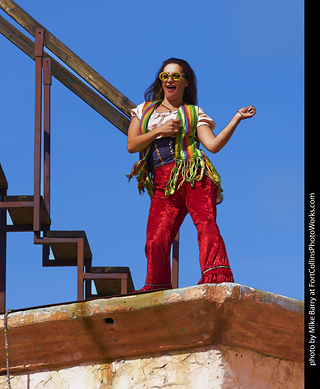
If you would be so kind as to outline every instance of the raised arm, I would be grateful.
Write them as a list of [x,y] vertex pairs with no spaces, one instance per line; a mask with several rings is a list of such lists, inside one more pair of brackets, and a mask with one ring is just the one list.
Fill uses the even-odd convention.
[[253,117],[256,111],[253,106],[250,106],[239,109],[225,128],[216,136],[213,133],[209,127],[205,125],[197,127],[197,134],[200,141],[206,149],[213,153],[219,152],[227,143],[231,137],[241,120],[247,119]]

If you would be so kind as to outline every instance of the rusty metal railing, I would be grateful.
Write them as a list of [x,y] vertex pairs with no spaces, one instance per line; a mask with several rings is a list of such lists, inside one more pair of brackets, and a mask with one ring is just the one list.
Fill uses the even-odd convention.
[[[136,105],[122,94],[45,28],[28,14],[12,0],[0,0],[0,8],[31,34],[35,39],[35,43],[0,15],[0,33],[3,35],[35,61],[35,110],[34,155],[34,196],[7,196],[8,184],[0,163],[0,312],[5,312],[6,266],[6,232],[23,231],[34,231],[34,244],[41,244],[43,248],[43,266],[77,266],[77,299],[91,298],[91,280],[108,280],[116,278],[121,279],[121,293],[126,293],[129,277],[132,284],[131,276],[125,271],[114,273],[110,272],[101,274],[91,271],[92,259],[91,250],[84,231],[51,231],[50,198],[50,153],[51,79],[52,75],[126,135],[129,126],[130,109]],[[174,288],[178,288],[179,246],[179,231],[173,244],[172,255],[172,283]],[[85,81],[83,82],[60,63],[43,50],[45,46]],[[43,198],[41,194],[41,148],[42,136],[44,137],[43,174]],[[7,225],[7,210],[10,214],[14,225]],[[50,246],[54,254],[54,260],[49,259]],[[43,133],[42,130],[42,113],[43,115]]]

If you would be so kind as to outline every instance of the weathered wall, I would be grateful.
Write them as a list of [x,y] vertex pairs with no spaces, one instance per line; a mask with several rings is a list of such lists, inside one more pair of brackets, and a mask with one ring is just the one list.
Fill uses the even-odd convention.
[[[77,389],[112,388],[194,388],[198,389],[223,388],[303,388],[304,334],[304,302],[236,284],[207,284],[185,288],[81,302],[76,302],[11,312],[8,319],[9,362],[13,388],[73,388]],[[6,362],[4,342],[4,317],[0,314],[0,388],[6,388]]]
[[[304,376],[302,363],[270,357],[247,350],[236,350],[227,346],[199,348],[182,352],[169,352],[137,359],[119,359],[109,364],[99,364],[84,366],[79,366],[65,369],[34,373],[12,376],[11,381],[12,389],[28,388],[33,389],[39,388],[52,389],[101,389],[105,388],[124,389],[173,388],[200,389],[269,388],[273,389],[282,388],[303,389],[303,382]],[[2,376],[0,380],[0,389],[7,388],[6,377]]]

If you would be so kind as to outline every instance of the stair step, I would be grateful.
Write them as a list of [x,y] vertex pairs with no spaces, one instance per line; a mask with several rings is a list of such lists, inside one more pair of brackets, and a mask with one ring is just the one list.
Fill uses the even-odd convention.
[[[121,294],[121,279],[96,279],[94,281],[98,296],[104,296],[117,295]],[[127,282],[127,292],[129,293],[135,291],[129,267],[91,267],[91,273],[98,274],[127,274],[128,277]]]
[[8,189],[8,183],[6,177],[2,168],[1,163],[0,166],[0,189]]
[[[52,252],[56,260],[63,260],[70,261],[69,266],[76,266],[77,252],[77,243],[73,242],[65,242],[59,243],[59,239],[70,238],[84,238],[84,257],[85,261],[92,259],[92,255],[85,231],[47,231],[46,236],[54,241],[50,244]],[[55,262],[52,260],[52,264]]]
[[[22,203],[20,208],[18,207],[13,207],[7,209],[9,213],[12,221],[14,225],[32,225],[33,223],[34,196],[28,195],[21,195],[17,196],[4,196],[3,202],[8,203]],[[51,221],[46,208],[42,195],[40,199],[41,215],[41,225],[50,225]],[[27,206],[23,206],[24,203],[30,203],[30,205],[24,204]]]

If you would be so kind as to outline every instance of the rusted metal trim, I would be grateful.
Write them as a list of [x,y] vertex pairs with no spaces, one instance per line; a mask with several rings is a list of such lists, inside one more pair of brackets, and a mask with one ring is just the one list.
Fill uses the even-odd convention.
[[83,276],[84,272],[84,239],[82,238],[78,238],[77,241],[77,270],[77,299],[79,300],[83,300],[84,298],[84,280]]
[[71,238],[67,237],[65,238],[61,237],[57,238],[45,237],[38,237],[34,238],[34,243],[37,244],[50,244],[48,245],[55,243],[57,244],[61,243],[78,243],[78,239],[80,238]]
[[43,61],[43,73],[44,95],[43,123],[44,127],[44,202],[46,206],[49,217],[50,217],[51,199],[50,195],[51,191],[50,183],[51,181],[51,166],[50,162],[51,140],[51,85],[52,81],[51,76],[51,59],[47,57]]
[[[1,201],[0,203],[0,312],[4,312],[6,308],[6,264],[7,242],[7,213],[6,209],[1,207]],[[0,188],[0,201],[7,195],[7,188]]]
[[43,29],[37,29],[35,32],[35,116],[34,139],[34,217],[33,221],[34,225],[34,231],[41,231],[41,210],[40,206],[41,186],[41,137],[42,115],[42,79],[43,33]]
[[7,225],[6,227],[6,231],[9,232],[29,232],[33,231],[33,225],[19,225],[15,224],[13,225]]
[[179,262],[179,230],[176,235],[175,239],[172,246],[172,285],[174,289],[177,288],[178,288]]
[[128,279],[128,277],[127,273],[84,273],[82,277],[86,280],[110,279]]
[[18,208],[32,208],[34,205],[34,201],[29,201],[23,202],[23,201],[21,202],[0,202],[0,209]]

